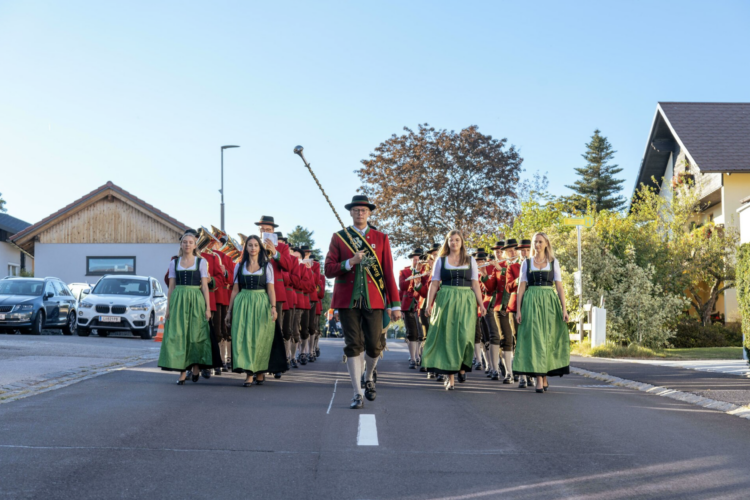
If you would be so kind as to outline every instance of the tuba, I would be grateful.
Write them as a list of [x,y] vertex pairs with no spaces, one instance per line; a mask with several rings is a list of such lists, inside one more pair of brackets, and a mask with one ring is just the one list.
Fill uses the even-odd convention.
[[238,233],[238,234],[240,238],[241,247],[244,249],[246,243],[248,238],[247,236],[241,233]]
[[228,242],[219,245],[218,251],[223,253],[230,257],[234,262],[238,262],[242,256],[242,247],[230,236],[228,234],[212,225],[211,228],[211,232],[215,239],[220,240],[225,237]]

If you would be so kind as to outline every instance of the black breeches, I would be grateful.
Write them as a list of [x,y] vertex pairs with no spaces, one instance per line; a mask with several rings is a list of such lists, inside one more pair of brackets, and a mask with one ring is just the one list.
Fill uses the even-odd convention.
[[341,321],[345,342],[344,352],[347,357],[355,357],[364,352],[372,358],[377,358],[381,353],[383,349],[382,341],[383,321],[383,310],[374,310],[358,309],[339,309],[339,316]]

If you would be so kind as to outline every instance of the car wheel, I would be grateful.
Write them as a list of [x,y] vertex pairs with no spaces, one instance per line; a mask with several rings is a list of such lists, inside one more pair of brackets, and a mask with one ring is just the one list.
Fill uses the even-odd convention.
[[77,328],[76,332],[78,336],[83,337],[87,337],[89,336],[91,332],[89,328],[83,327],[77,327]]
[[68,317],[66,324],[62,329],[63,335],[72,335],[76,332],[77,326],[77,317],[75,312],[71,312]]
[[109,334],[109,332],[105,330],[98,329],[97,331],[97,335],[100,337],[107,337]]
[[154,316],[152,312],[147,327],[139,331],[138,334],[140,335],[141,339],[148,340],[152,339],[154,328]]
[[44,312],[40,310],[35,317],[31,327],[27,332],[33,335],[41,335],[44,325]]

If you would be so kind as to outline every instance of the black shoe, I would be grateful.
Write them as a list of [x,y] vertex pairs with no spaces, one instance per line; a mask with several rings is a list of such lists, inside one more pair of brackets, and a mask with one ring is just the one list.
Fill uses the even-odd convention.
[[321,352],[319,348],[316,348],[315,353],[316,357],[320,357],[320,352]]
[[302,366],[306,365],[307,363],[306,355],[302,354],[300,357],[299,361]]
[[416,369],[416,363],[412,360],[410,360],[409,363],[409,369]]
[[177,385],[184,385],[185,380],[179,380],[175,383],[177,383]]
[[506,376],[503,380],[503,384],[511,384],[512,382],[512,380],[510,376]]
[[519,383],[518,388],[525,388],[527,387],[527,383],[525,379],[521,379]]
[[370,401],[374,401],[376,398],[376,394],[375,383],[372,381],[367,381],[365,385],[365,397]]
[[544,389],[536,389],[536,391],[535,389],[536,393],[544,393]]
[[438,374],[436,380],[438,382],[444,382],[446,379],[445,375],[441,374]]
[[257,379],[257,376],[255,380],[256,385],[263,385],[263,384],[265,380],[265,376],[263,380]]
[[201,375],[206,379],[210,379],[211,375],[211,373],[210,369],[205,369],[201,370]]
[[222,375],[222,372],[220,368],[215,368],[214,372],[214,376],[215,375],[219,376]]
[[243,383],[243,387],[251,387],[253,384],[252,380],[249,382],[245,382]]
[[420,370],[418,371],[423,372],[427,372],[427,371],[426,367],[420,367]]
[[543,391],[546,392],[548,391],[548,387],[550,387],[548,385],[544,385],[543,387]]
[[351,404],[350,405],[350,409],[362,409],[364,406],[363,400],[361,395],[356,395],[353,399]]
[[435,375],[431,372],[427,372],[427,379],[432,379],[434,376]]
[[491,370],[487,372],[486,373],[486,377],[488,378],[492,378],[492,377],[494,373],[495,372]]
[[520,381],[519,380],[519,375],[514,375],[513,377],[513,381],[516,382]]
[[500,378],[500,376],[498,372],[493,370],[491,380],[499,380]]
[[227,372],[229,371],[228,364],[226,363],[224,363],[221,368],[222,373],[223,372]]
[[198,374],[192,374],[191,377],[192,382],[197,383],[200,378],[200,373]]
[[467,379],[466,374],[457,373],[457,379],[459,383],[464,383],[466,380]]
[[298,366],[296,361],[293,357],[291,360],[291,364],[292,368],[298,368]]

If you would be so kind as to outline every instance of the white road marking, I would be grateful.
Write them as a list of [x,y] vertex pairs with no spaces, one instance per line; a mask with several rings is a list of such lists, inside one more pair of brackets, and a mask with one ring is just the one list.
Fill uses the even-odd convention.
[[377,446],[379,445],[377,433],[376,418],[374,414],[361,414],[359,420],[359,424],[357,440],[357,444],[360,446]]
[[328,410],[327,410],[326,414],[329,414],[335,397],[338,379],[336,379],[334,384],[334,388],[331,400],[329,404]]

